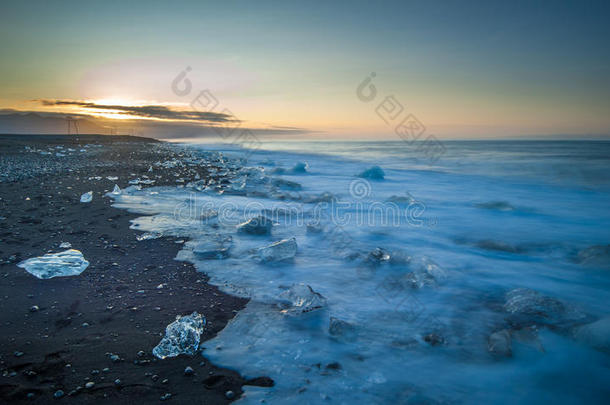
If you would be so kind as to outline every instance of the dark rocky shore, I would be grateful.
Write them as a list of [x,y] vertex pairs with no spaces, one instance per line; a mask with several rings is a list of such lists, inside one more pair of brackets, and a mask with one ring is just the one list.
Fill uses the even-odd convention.
[[[199,355],[158,360],[150,352],[175,316],[198,311],[208,319],[201,345],[219,332],[246,301],[226,294],[207,284],[205,274],[197,273],[191,264],[173,260],[181,245],[171,238],[136,241],[137,232],[128,228],[135,215],[110,207],[111,200],[103,195],[117,184],[123,189],[130,179],[147,175],[151,163],[176,158],[181,153],[152,139],[122,136],[0,136],[0,368],[0,402],[33,403],[151,403],[166,399],[179,403],[224,403],[238,398],[246,381],[236,372],[216,367]],[[39,280],[17,266],[20,261],[63,249],[58,246],[66,241],[83,253],[91,265],[79,276]],[[155,185],[175,185],[176,173],[187,180],[194,172],[192,168],[170,168],[154,167]],[[92,203],[80,203],[80,195],[93,190]],[[202,169],[195,170],[203,179],[208,174]],[[107,180],[106,176],[117,176],[118,181]],[[187,366],[194,371],[185,373]]]

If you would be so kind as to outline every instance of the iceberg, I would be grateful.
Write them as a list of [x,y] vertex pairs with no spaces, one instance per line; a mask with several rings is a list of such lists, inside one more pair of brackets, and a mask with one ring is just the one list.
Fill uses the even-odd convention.
[[70,249],[63,252],[51,254],[45,254],[44,256],[28,259],[18,264],[18,267],[24,268],[27,272],[40,279],[49,279],[55,277],[72,276],[81,274],[88,266],[89,262],[85,260],[83,254],[79,251],[74,249]]
[[374,180],[383,180],[385,175],[384,171],[378,166],[374,166],[359,174],[358,177]]
[[264,247],[257,249],[261,260],[265,262],[274,262],[292,259],[296,255],[297,251],[297,245],[295,237],[281,240]]
[[320,309],[326,306],[326,298],[316,292],[308,285],[302,283],[298,283],[291,286],[291,287],[280,294],[280,298],[283,302],[283,307],[282,312],[291,315],[296,315],[313,311]]
[[89,192],[82,194],[80,198],[80,202],[83,203],[88,203],[92,201],[93,196],[93,192],[91,191],[90,190]]
[[177,316],[175,321],[170,324],[166,327],[165,335],[158,345],[152,351],[155,356],[160,359],[164,359],[168,357],[174,357],[181,354],[194,355],[198,349],[200,341],[200,337],[206,323],[205,317],[194,311],[191,315]]
[[238,230],[245,233],[259,235],[269,234],[271,231],[273,225],[270,219],[263,216],[259,216],[252,218],[242,224],[238,225]]

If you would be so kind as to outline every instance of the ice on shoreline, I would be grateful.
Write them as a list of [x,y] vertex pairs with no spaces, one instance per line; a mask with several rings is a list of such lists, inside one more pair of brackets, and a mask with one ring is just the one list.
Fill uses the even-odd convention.
[[92,201],[93,195],[93,194],[92,190],[81,195],[80,200],[81,203],[88,203]]
[[40,279],[49,279],[55,277],[61,277],[79,275],[88,267],[89,263],[80,251],[74,249],[70,249],[63,252],[51,254],[46,254],[40,257],[31,258],[21,262],[17,265],[25,270],[29,273]]
[[281,240],[264,247],[257,249],[261,260],[265,262],[275,262],[288,260],[294,258],[297,252],[297,245],[295,237]]
[[182,354],[193,355],[198,351],[201,334],[206,324],[206,318],[194,311],[191,315],[177,316],[176,320],[168,325],[166,329],[165,335],[158,345],[152,351],[155,356],[160,359],[164,359],[168,357],[174,357]]

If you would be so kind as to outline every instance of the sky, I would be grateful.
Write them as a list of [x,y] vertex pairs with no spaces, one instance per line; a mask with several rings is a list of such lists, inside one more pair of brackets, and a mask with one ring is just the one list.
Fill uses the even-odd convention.
[[[2,2],[0,20],[0,109],[94,116],[101,120],[131,120],[154,123],[214,126],[226,121],[262,131],[304,138],[395,138],[395,127],[410,116],[428,132],[442,138],[500,138],[543,135],[584,137],[610,134],[610,2],[402,1],[374,2],[292,2],[120,1]],[[373,85],[375,97],[369,101],[358,88],[373,73],[375,77],[360,88],[370,92]],[[204,90],[214,105],[203,106],[201,95]],[[181,72],[186,74],[171,86]]]

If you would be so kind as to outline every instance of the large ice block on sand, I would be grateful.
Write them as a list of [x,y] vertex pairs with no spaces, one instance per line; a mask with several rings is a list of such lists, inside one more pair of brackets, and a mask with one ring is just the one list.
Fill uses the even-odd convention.
[[18,266],[25,269],[26,271],[40,279],[47,279],[55,277],[70,276],[79,275],[88,267],[89,263],[80,251],[74,249],[70,249],[63,252],[56,253],[28,259],[18,264]]
[[206,323],[205,317],[193,311],[192,315],[178,316],[175,321],[167,326],[165,335],[159,344],[153,350],[153,354],[160,359],[164,359],[168,357],[174,357],[181,354],[194,355],[197,351],[199,346],[201,334]]

